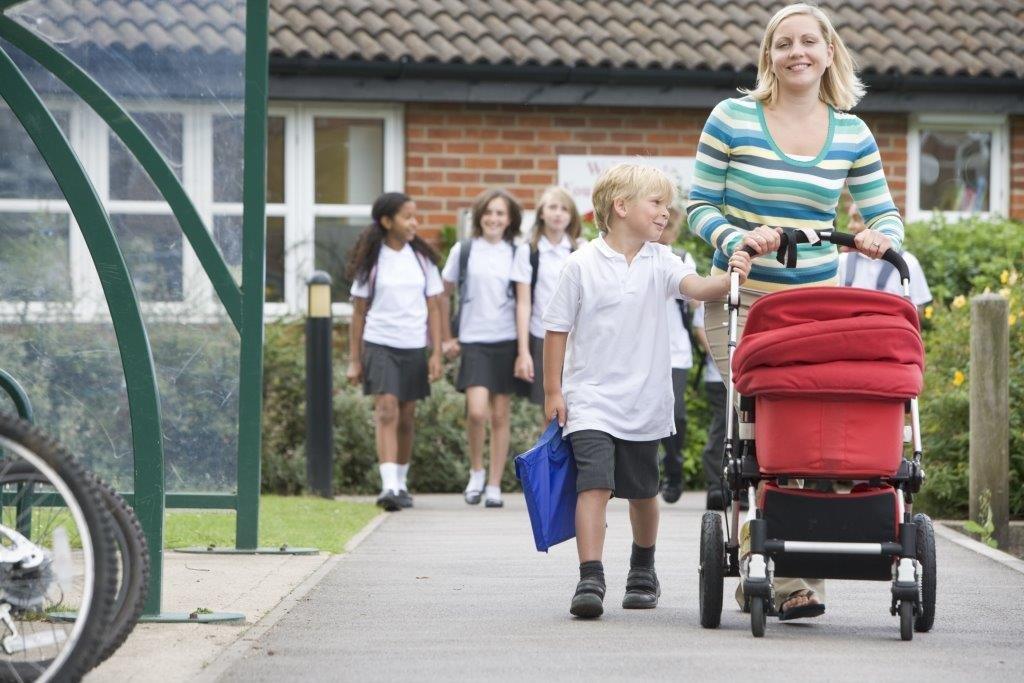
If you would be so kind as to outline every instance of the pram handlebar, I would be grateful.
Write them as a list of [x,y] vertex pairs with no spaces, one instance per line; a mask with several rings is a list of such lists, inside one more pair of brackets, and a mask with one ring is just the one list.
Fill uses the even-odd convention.
[[[839,246],[844,246],[856,249],[854,235],[833,230],[815,231],[821,241],[826,241]],[[901,254],[890,248],[880,257],[894,266],[899,274],[901,283],[909,281],[909,269]],[[784,230],[782,237],[782,243],[779,250],[780,255],[785,252],[791,239],[793,244],[809,243],[808,237],[804,232],[795,230]]]

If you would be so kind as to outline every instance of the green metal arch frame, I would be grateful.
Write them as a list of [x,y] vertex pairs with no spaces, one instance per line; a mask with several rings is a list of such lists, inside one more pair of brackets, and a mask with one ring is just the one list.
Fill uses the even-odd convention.
[[18,413],[21,418],[29,422],[34,422],[34,411],[30,400],[27,393],[18,381],[14,377],[0,367],[0,389],[7,393],[13,402]]
[[[56,121],[6,51],[0,48],[0,93],[33,141],[63,193],[80,228],[99,275],[118,343],[128,394],[134,458],[135,506],[150,543],[151,573],[162,576],[163,518],[165,486],[160,407],[150,344],[127,267],[113,232],[109,218],[87,174]],[[160,593],[149,595],[145,609],[159,611]]]
[[231,275],[220,253],[194,205],[163,156],[126,110],[83,70],[47,43],[9,17],[0,16],[0,38],[8,40],[64,83],[96,112],[136,158],[167,202],[237,330],[241,331],[241,292]]

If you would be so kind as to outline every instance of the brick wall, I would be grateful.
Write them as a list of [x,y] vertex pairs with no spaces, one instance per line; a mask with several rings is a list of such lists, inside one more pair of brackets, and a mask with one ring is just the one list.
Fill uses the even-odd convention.
[[[557,156],[564,154],[671,156],[693,156],[708,110],[653,110],[642,112],[624,109],[455,104],[410,104],[406,111],[406,191],[417,199],[425,238],[434,239],[442,226],[455,224],[459,210],[468,207],[474,197],[487,188],[501,186],[510,190],[528,209],[532,209],[541,190],[557,181]],[[901,211],[905,211],[907,119],[905,115],[878,115],[865,118],[877,140],[894,200]],[[1017,133],[1024,138],[1024,125]]]
[[907,138],[908,120],[906,114],[883,114],[879,115],[865,115],[861,117],[868,126],[875,138],[881,157],[887,182],[895,204],[902,215],[906,214]]
[[1010,217],[1016,220],[1024,221],[1024,116],[1011,117],[1010,127]]
[[542,189],[557,182],[557,155],[565,154],[669,156],[693,156],[708,111],[678,111],[656,110],[645,112],[623,109],[454,104],[410,104],[406,111],[406,191],[416,198],[425,237],[434,238],[443,225],[454,225],[459,210],[468,207],[474,197],[487,188],[501,186],[509,190],[531,211]]

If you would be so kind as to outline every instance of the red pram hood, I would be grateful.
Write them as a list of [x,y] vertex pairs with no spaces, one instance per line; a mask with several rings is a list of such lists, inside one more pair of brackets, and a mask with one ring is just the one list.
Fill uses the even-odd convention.
[[732,365],[737,390],[744,395],[849,396],[908,399],[921,392],[924,364],[924,351],[918,327],[918,314],[912,303],[896,295],[858,288],[814,287],[789,290],[764,296],[752,305]]

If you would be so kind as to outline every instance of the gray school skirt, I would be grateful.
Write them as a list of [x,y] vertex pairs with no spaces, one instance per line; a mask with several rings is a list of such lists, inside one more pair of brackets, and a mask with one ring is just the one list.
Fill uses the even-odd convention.
[[481,386],[487,388],[491,394],[513,394],[526,397],[530,385],[514,377],[515,363],[518,351],[516,339],[502,342],[486,343],[461,343],[461,360],[456,383],[456,389],[461,392],[472,386]]
[[426,348],[400,349],[368,342],[364,342],[363,361],[363,395],[377,395],[386,394],[395,395],[400,402],[420,400],[430,395]]

